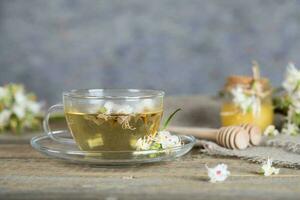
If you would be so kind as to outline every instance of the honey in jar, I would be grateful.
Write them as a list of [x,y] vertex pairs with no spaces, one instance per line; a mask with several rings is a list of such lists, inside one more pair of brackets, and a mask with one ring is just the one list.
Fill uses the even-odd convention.
[[223,126],[235,125],[239,125],[245,123],[250,123],[256,125],[260,127],[262,131],[268,126],[272,124],[274,115],[272,101],[272,89],[269,83],[269,80],[265,78],[260,78],[259,74],[257,74],[258,69],[253,68],[254,73],[253,77],[247,76],[232,76],[228,77],[227,81],[224,88],[224,94],[223,101],[220,114],[221,120]]

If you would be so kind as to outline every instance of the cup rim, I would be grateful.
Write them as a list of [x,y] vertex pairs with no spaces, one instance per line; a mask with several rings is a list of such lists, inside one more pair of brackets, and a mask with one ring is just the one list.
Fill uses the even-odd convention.
[[[127,99],[147,99],[157,97],[163,97],[165,94],[165,92],[161,90],[143,89],[72,89],[72,90],[64,92],[63,91],[63,96],[65,97],[84,99],[115,99],[113,100],[120,99],[118,100]],[[118,93],[118,92],[132,94],[130,95],[114,95],[104,94],[109,92]],[[90,92],[94,94],[93,96],[93,94],[86,94]],[[98,95],[95,95],[96,91]],[[102,93],[101,95],[99,94]]]

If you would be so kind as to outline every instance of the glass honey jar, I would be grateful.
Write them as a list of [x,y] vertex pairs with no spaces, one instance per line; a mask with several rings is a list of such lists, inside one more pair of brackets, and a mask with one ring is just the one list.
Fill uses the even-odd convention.
[[273,124],[273,120],[274,114],[272,102],[272,89],[268,79],[264,78],[260,78],[259,75],[254,75],[253,77],[245,76],[232,76],[228,77],[223,92],[223,101],[220,114],[221,120],[223,126],[235,125],[239,125],[245,123],[250,123],[259,126],[263,132],[267,126]]

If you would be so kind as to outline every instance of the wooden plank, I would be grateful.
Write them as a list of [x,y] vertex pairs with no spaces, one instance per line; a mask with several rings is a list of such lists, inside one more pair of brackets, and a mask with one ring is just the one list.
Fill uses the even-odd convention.
[[[27,144],[0,144],[0,197],[7,199],[26,198],[30,199],[46,197],[55,199],[78,198],[102,198],[132,199],[136,198],[151,199],[160,199],[164,198],[169,199],[196,198],[217,198],[229,199],[233,197],[242,199],[247,198],[268,199],[269,195],[278,198],[293,198],[299,196],[300,192],[298,189],[300,185],[300,171],[291,169],[282,169],[280,176],[266,177],[262,177],[256,173],[260,165],[245,162],[237,159],[215,158],[201,154],[197,149],[194,150],[186,156],[175,161],[164,163],[146,165],[135,167],[102,167],[72,164],[47,158],[38,154]],[[228,164],[232,174],[226,182],[219,184],[214,184],[207,182],[205,164],[212,166],[218,163],[224,163]]]

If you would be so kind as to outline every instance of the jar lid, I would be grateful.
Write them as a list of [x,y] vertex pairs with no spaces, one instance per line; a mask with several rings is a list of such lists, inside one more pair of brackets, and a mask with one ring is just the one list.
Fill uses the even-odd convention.
[[253,79],[255,78],[251,76],[233,75],[228,77],[224,87],[225,91],[230,91],[235,87],[238,85],[246,89],[251,89],[254,83],[256,82],[260,83],[261,87],[262,87],[262,91],[266,91],[271,89],[271,87],[269,79],[263,77],[258,79],[259,80]]

